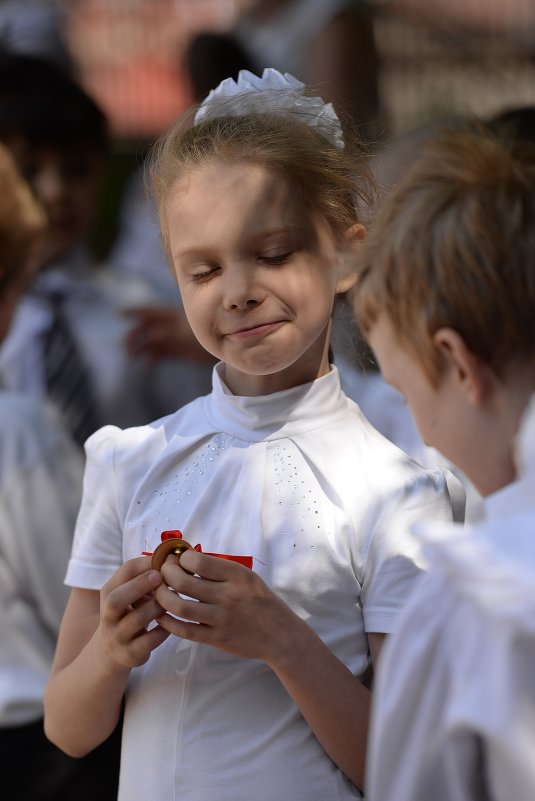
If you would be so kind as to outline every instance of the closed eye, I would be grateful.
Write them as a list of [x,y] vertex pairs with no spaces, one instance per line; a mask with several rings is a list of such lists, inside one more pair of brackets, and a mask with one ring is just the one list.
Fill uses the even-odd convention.
[[221,271],[218,266],[213,266],[215,267],[210,267],[203,271],[198,273],[193,273],[191,276],[192,281],[196,283],[200,283],[205,282],[212,278],[216,274]]
[[258,259],[261,262],[269,265],[276,266],[281,265],[285,263],[290,259],[294,252],[288,252],[286,253],[280,254],[272,256],[259,256]]

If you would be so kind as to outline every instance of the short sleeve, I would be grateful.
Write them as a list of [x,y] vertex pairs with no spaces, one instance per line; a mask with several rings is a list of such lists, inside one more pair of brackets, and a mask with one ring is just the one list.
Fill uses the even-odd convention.
[[448,470],[437,468],[421,472],[406,481],[404,485],[387,499],[369,539],[364,565],[361,598],[366,632],[393,633],[395,626],[395,621],[399,610],[409,595],[422,568],[421,550],[419,542],[412,534],[413,525],[423,521],[443,521],[450,522],[457,518],[464,494],[460,483]]
[[84,475],[82,501],[76,525],[73,547],[65,581],[70,586],[88,589],[100,589],[103,585],[123,563],[122,542],[122,528],[118,513],[118,497],[115,464],[116,440],[121,431],[113,426],[107,426],[94,433],[87,441],[85,446],[87,461]]

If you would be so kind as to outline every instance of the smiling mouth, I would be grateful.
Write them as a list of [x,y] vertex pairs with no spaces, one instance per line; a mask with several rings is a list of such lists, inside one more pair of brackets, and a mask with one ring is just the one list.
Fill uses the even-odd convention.
[[232,332],[228,335],[233,337],[244,338],[265,335],[281,327],[287,320],[279,320],[272,322],[259,324],[255,326],[249,327]]

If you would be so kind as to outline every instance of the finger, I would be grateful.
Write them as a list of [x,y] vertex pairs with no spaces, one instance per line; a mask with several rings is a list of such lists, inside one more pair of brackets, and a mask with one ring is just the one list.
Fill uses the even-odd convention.
[[127,642],[137,636],[143,631],[162,614],[164,610],[155,598],[151,598],[150,600],[131,609],[120,622],[120,638],[123,642]]
[[158,625],[168,633],[186,640],[199,643],[210,644],[213,637],[213,633],[211,627],[178,619],[170,615],[162,615],[158,620]]
[[111,621],[117,620],[123,617],[133,606],[138,601],[145,595],[152,593],[161,583],[162,579],[161,574],[157,571],[150,570],[108,591],[103,591],[103,607],[102,614],[105,619]]
[[140,635],[141,642],[145,648],[149,647],[151,651],[163,643],[168,638],[171,633],[161,626],[158,625]]
[[229,581],[234,579],[239,576],[249,575],[251,573],[250,569],[236,562],[205,554],[192,550],[188,550],[181,555],[180,560],[183,567],[187,570],[212,581]]
[[[163,583],[157,590],[156,600],[163,609],[175,616],[196,623],[200,623],[207,626],[213,626],[218,616],[218,610],[215,605],[188,599],[168,588]],[[159,617],[157,619],[159,623]]]
[[226,586],[226,582],[205,580],[204,578],[186,572],[175,556],[167,559],[161,570],[165,585],[182,594],[201,602],[215,604],[220,600],[223,586]]
[[127,660],[129,666],[139,666],[147,662],[153,650],[158,647],[170,636],[170,632],[160,626],[156,626],[149,631],[144,632],[127,644],[127,651],[128,655]]
[[123,563],[103,587],[103,591],[110,591],[122,585],[132,579],[150,570],[151,556],[140,556],[129,560]]

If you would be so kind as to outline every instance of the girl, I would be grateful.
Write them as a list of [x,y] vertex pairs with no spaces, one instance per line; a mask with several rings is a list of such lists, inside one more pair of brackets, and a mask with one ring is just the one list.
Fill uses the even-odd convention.
[[[335,298],[354,284],[351,263],[364,233],[355,208],[364,186],[355,183],[356,165],[331,107],[304,95],[302,83],[268,69],[261,79],[247,72],[222,84],[200,107],[192,127],[180,122],[156,148],[153,170],[163,234],[191,326],[200,343],[220,361],[214,369],[212,393],[150,426],[122,431],[108,426],[89,440],[84,494],[67,581],[73,587],[47,695],[47,733],[70,754],[84,754],[105,739],[114,726],[126,692],[120,798],[236,801],[240,799],[335,801],[361,796],[370,695],[364,678],[418,571],[406,539],[410,523],[423,517],[452,519],[446,476],[440,470],[424,472],[375,431],[340,390],[338,372],[328,361],[330,322]],[[159,545],[161,530],[179,528],[190,542],[212,552],[253,556],[253,568],[190,550],[166,561],[160,574],[141,553]]]

